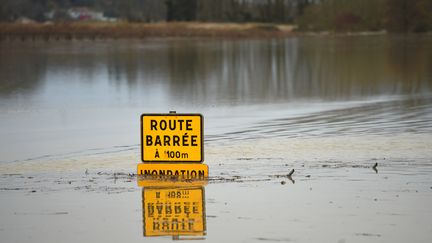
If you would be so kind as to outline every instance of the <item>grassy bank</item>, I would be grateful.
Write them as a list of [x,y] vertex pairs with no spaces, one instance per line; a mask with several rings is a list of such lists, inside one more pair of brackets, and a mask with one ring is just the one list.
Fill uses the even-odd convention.
[[120,38],[150,38],[173,37],[231,37],[235,38],[252,37],[284,37],[292,35],[292,31],[293,27],[289,25],[276,25],[253,23],[238,24],[230,23],[203,23],[191,22],[161,23],[122,23],[64,23],[46,24],[32,23],[28,24],[8,23],[0,23],[0,38],[4,40],[9,39],[33,40],[38,39],[52,40],[61,39],[79,39]]

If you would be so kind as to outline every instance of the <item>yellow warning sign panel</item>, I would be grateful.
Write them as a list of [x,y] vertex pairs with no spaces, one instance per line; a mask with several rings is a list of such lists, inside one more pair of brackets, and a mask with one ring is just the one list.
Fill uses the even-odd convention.
[[143,114],[141,117],[141,136],[142,158],[143,162],[203,162],[203,117],[199,114],[173,114]]
[[137,167],[137,175],[147,176],[162,177],[176,177],[180,179],[202,180],[208,177],[208,166],[205,164],[190,164],[168,163],[152,164],[140,163]]
[[205,213],[204,190],[201,186],[196,188],[144,188],[142,196],[143,198],[143,214],[144,236],[182,235],[193,236],[200,236],[205,235],[206,228],[205,223]]

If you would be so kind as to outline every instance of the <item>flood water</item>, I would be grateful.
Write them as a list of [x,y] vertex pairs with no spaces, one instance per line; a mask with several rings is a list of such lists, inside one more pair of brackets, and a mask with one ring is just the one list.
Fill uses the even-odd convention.
[[[136,179],[109,174],[118,171],[134,173],[140,160],[140,113],[164,113],[174,110],[178,113],[200,113],[204,115],[205,141],[205,162],[210,168],[210,183],[202,189],[205,226],[200,238],[212,242],[317,242],[405,242],[413,238],[416,242],[431,242],[432,194],[432,35],[376,35],[378,36],[296,37],[285,39],[180,39],[0,42],[0,198],[3,206],[0,212],[0,238],[10,242],[31,242],[77,241],[108,242],[153,240],[172,241],[172,236],[145,238],[144,191],[136,185]],[[285,176],[292,168],[296,169],[294,180]],[[370,168],[377,161],[379,165],[377,172]]]
[[210,141],[218,139],[251,139],[264,136],[295,136],[406,132],[431,133],[432,52],[432,36],[375,36],[371,37],[309,37],[274,40],[153,40],[87,41],[0,43],[0,105],[1,163],[67,153],[80,152],[90,149],[109,149],[119,145],[124,146],[136,145],[139,140],[139,114],[146,112],[199,112],[205,116],[206,139]]

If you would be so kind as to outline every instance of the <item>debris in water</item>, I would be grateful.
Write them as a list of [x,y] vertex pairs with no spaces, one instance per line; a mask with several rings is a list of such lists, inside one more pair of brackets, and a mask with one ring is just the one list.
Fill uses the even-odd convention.
[[378,162],[377,164],[376,162],[372,168],[376,173],[378,173],[377,166],[378,166]]
[[293,168],[289,173],[288,176],[289,177],[291,177],[295,171]]
[[356,233],[356,236],[360,236],[375,237],[381,237],[381,234],[366,233]]
[[280,185],[285,185],[287,183],[284,181],[279,182],[282,184]]

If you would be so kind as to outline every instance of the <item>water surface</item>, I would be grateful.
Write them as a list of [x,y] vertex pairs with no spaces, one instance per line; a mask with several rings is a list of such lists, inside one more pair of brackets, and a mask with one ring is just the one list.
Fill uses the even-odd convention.
[[[140,158],[140,114],[146,112],[200,112],[205,117],[205,162],[210,168],[210,183],[202,188],[205,229],[200,231],[200,239],[210,242],[431,242],[432,164],[432,35],[381,35],[349,37],[298,37],[286,39],[235,40],[181,39],[27,42],[0,42],[0,222],[0,242],[113,242],[172,241],[172,236],[143,238],[145,223],[143,190],[136,185],[135,170]],[[292,178],[286,176],[292,169],[296,169]]]
[[304,37],[270,40],[194,40],[174,39],[97,41],[15,42],[0,42],[0,142],[1,162],[18,161],[94,149],[113,149],[117,146],[136,146],[139,142],[139,114],[146,112],[166,112],[174,109],[180,112],[198,112],[205,115],[206,141],[221,139],[251,139],[263,136],[354,135],[402,132],[431,134],[432,35],[383,36],[361,37]]

